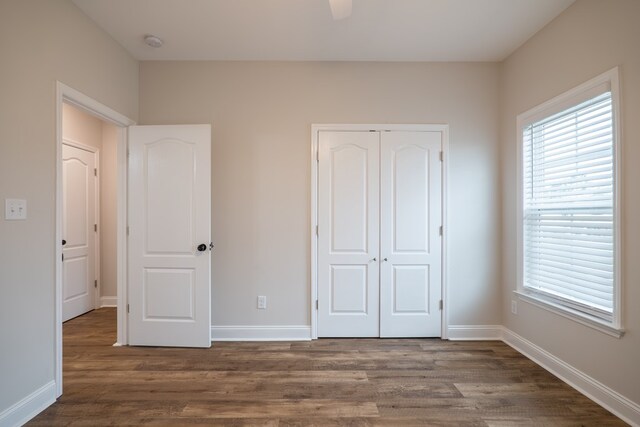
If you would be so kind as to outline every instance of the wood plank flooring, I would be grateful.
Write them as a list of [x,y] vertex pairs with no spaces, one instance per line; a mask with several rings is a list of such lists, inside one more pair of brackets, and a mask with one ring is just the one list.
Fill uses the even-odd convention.
[[134,347],[112,347],[115,337],[115,309],[99,309],[64,324],[64,394],[57,402],[28,424],[34,426],[179,425],[228,426],[529,426],[617,426],[626,424],[509,347],[499,342],[451,342],[434,339],[325,339],[308,342],[238,343],[215,343],[211,349],[185,349]]

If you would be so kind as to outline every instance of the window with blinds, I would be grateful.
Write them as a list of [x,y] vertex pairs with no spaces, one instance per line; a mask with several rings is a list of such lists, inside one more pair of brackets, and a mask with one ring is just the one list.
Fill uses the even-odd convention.
[[608,90],[560,112],[522,126],[522,185],[523,219],[522,230],[523,246],[522,281],[525,289],[551,299],[556,303],[608,322],[613,320],[616,275],[614,208],[615,204],[614,139],[612,93]]

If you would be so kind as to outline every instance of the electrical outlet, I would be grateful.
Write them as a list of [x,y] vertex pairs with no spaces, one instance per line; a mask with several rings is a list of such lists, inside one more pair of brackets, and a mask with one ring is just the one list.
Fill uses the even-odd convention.
[[258,296],[257,299],[257,308],[260,309],[266,309],[267,307],[267,300],[266,296]]
[[515,315],[517,315],[517,302],[516,300],[512,300],[511,303],[511,312]]
[[5,199],[5,220],[26,220],[27,216],[27,204],[26,200],[20,199]]

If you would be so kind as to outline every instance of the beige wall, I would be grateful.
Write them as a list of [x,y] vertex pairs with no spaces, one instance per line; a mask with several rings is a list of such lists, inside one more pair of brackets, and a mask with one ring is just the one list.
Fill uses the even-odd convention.
[[[213,254],[213,325],[310,325],[310,319],[310,131],[312,123],[449,123],[450,130],[449,219],[449,259],[450,319],[452,324],[500,324],[500,214],[498,146],[498,64],[483,64],[221,62],[142,62],[140,73],[140,115],[142,124],[212,123],[212,231],[216,247]],[[268,310],[256,310],[256,295],[268,296]]]
[[101,130],[102,138],[102,148],[100,161],[101,165],[100,180],[101,190],[100,199],[101,207],[100,230],[101,248],[100,293],[101,297],[108,297],[113,300],[106,302],[115,304],[114,299],[117,295],[117,156],[118,130],[116,126],[103,122]]
[[102,121],[99,119],[71,105],[63,103],[62,132],[63,138],[67,139],[71,141],[90,146],[101,152],[102,146]]
[[[640,405],[640,311],[637,306],[640,299],[640,198],[638,187],[640,180],[640,120],[640,24],[640,2],[636,0],[579,0],[506,60],[502,67],[501,83],[503,228],[503,319],[507,327],[578,369]],[[518,316],[510,314],[510,305],[516,285],[516,115],[521,113],[615,66],[620,66],[622,101],[622,234],[623,238],[622,275],[624,289],[623,318],[627,334],[621,339],[614,338],[521,301]]]
[[4,205],[4,198],[25,198],[28,204],[28,220],[9,222],[0,217],[0,303],[0,412],[54,379],[54,275],[55,223],[56,117],[55,88],[57,79],[134,119],[138,116],[138,64],[117,44],[100,30],[68,0],[1,0],[0,5],[0,127],[0,202]]
[[99,194],[100,202],[99,228],[100,242],[99,260],[96,260],[100,275],[99,279],[100,297],[108,297],[115,298],[117,294],[117,243],[116,239],[117,199],[117,127],[101,120],[69,104],[63,104],[62,131],[63,138],[96,148],[99,153],[99,176],[100,190]]

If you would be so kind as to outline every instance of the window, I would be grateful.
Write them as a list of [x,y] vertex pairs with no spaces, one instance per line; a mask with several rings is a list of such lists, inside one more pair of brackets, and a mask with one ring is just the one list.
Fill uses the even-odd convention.
[[617,175],[616,98],[617,91],[613,87],[617,74],[615,69],[521,116],[519,120],[521,143],[521,173],[520,275],[519,292],[531,301],[591,324],[619,331],[619,283],[618,264]]

